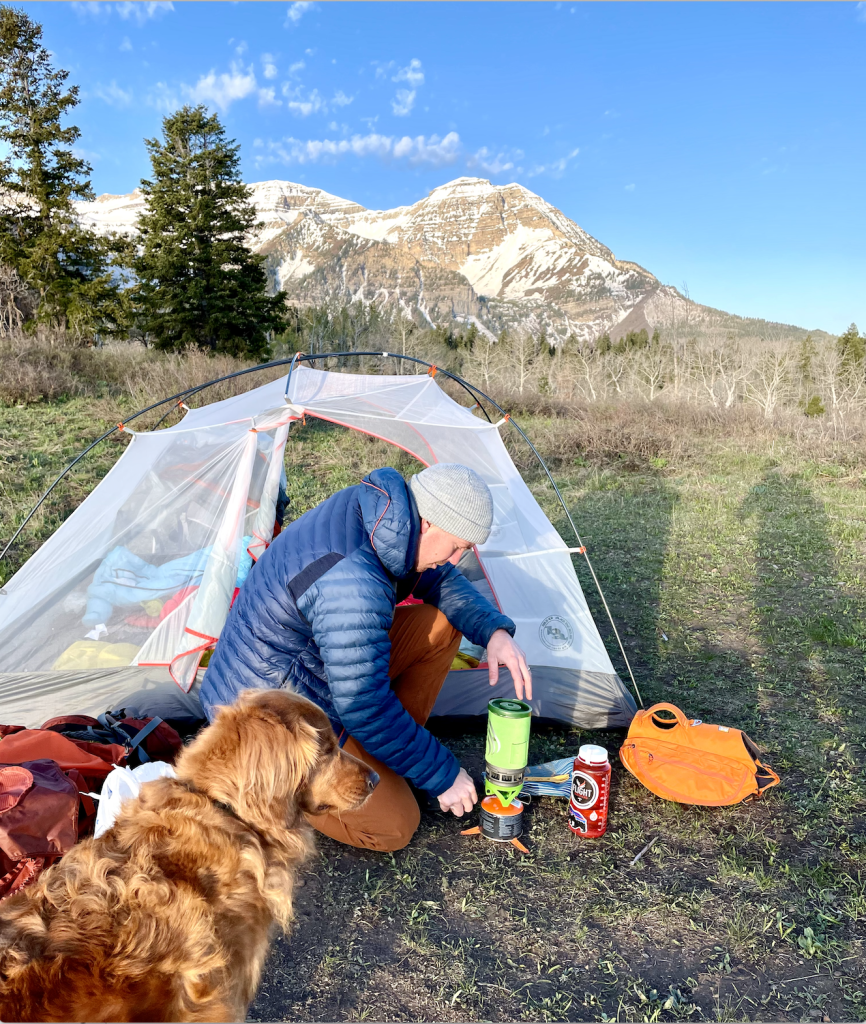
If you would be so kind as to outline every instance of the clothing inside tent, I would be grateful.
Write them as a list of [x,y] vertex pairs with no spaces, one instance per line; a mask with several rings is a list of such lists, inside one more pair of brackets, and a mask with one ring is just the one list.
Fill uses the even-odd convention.
[[[467,553],[459,567],[474,585],[517,623],[516,638],[533,670],[533,708],[537,715],[590,728],[627,726],[636,710],[634,702],[614,669],[589,611],[567,547],[540,508],[512,462],[500,436],[501,422],[493,425],[449,397],[430,375],[388,376],[328,372],[295,365],[286,397],[286,377],[223,401],[193,409],[174,428],[136,433],[113,469],[76,510],[9,581],[0,595],[0,705],[5,723],[37,726],[52,716],[67,713],[98,714],[120,703],[128,694],[175,684],[192,697],[202,673],[201,658],[216,643],[233,599],[256,560],[271,541],[284,471],[284,449],[291,424],[309,415],[381,438],[407,451],[422,463],[459,462],[476,470],[489,485],[494,501],[494,526],[486,543]],[[507,670],[491,688],[484,667],[449,672],[433,715],[483,715],[490,698],[514,692]]]

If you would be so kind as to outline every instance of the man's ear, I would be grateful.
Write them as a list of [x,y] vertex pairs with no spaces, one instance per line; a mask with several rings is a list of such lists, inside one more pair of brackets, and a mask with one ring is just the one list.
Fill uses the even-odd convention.
[[431,523],[425,519],[421,519],[420,531],[422,535],[426,534],[429,530],[431,526]]

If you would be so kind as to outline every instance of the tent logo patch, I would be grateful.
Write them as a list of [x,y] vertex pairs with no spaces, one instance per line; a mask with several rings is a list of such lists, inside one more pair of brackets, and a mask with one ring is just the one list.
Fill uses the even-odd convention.
[[551,615],[543,620],[539,628],[539,637],[542,643],[549,649],[553,651],[564,651],[571,647],[574,639],[574,631],[569,621],[559,615]]

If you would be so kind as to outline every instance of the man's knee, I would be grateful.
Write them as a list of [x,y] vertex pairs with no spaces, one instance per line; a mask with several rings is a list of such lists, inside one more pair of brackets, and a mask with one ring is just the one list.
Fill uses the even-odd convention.
[[437,608],[426,606],[432,613],[429,631],[429,639],[432,646],[441,648],[451,646],[461,635],[450,622],[444,613]]
[[405,848],[414,836],[420,824],[420,809],[414,799],[410,803],[406,802],[405,807],[399,807],[393,815],[389,815],[386,828],[382,832],[370,837],[377,843],[370,848],[383,852],[392,852]]

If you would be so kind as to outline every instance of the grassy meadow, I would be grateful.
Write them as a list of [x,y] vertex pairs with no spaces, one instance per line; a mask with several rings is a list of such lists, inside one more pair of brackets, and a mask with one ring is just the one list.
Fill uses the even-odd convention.
[[[410,847],[392,856],[347,849],[325,839],[298,895],[295,933],[275,943],[251,1020],[857,1021],[866,1019],[866,617],[866,441],[853,429],[842,442],[804,415],[766,417],[748,409],[706,410],[632,401],[523,412],[519,420],[546,457],[576,520],[618,623],[646,703],[670,699],[691,716],[747,730],[784,781],[759,803],[718,810],[665,803],[642,788],[614,758],[610,831],[600,840],[580,841],[567,829],[564,802],[544,797],[526,810],[528,857],[458,832],[471,823],[428,810]],[[87,385],[39,402],[0,405],[0,539],[6,540],[28,506],[72,455],[151,395],[158,396],[226,371],[203,359],[88,372]],[[286,456],[293,515],[379,465],[405,467],[406,456],[374,440],[311,420],[291,434]],[[77,504],[116,460],[125,441],[122,435],[104,444],[60,486],[0,570],[0,583]],[[624,735],[547,726],[532,733],[531,763],[575,753],[581,742],[600,742],[614,753]],[[514,433],[507,442],[539,502],[570,543],[567,525],[546,480]],[[483,764],[483,730],[457,734],[440,722],[434,726],[477,779]],[[575,565],[616,667],[625,670],[581,559]],[[635,865],[630,862],[652,839],[654,844]]]

